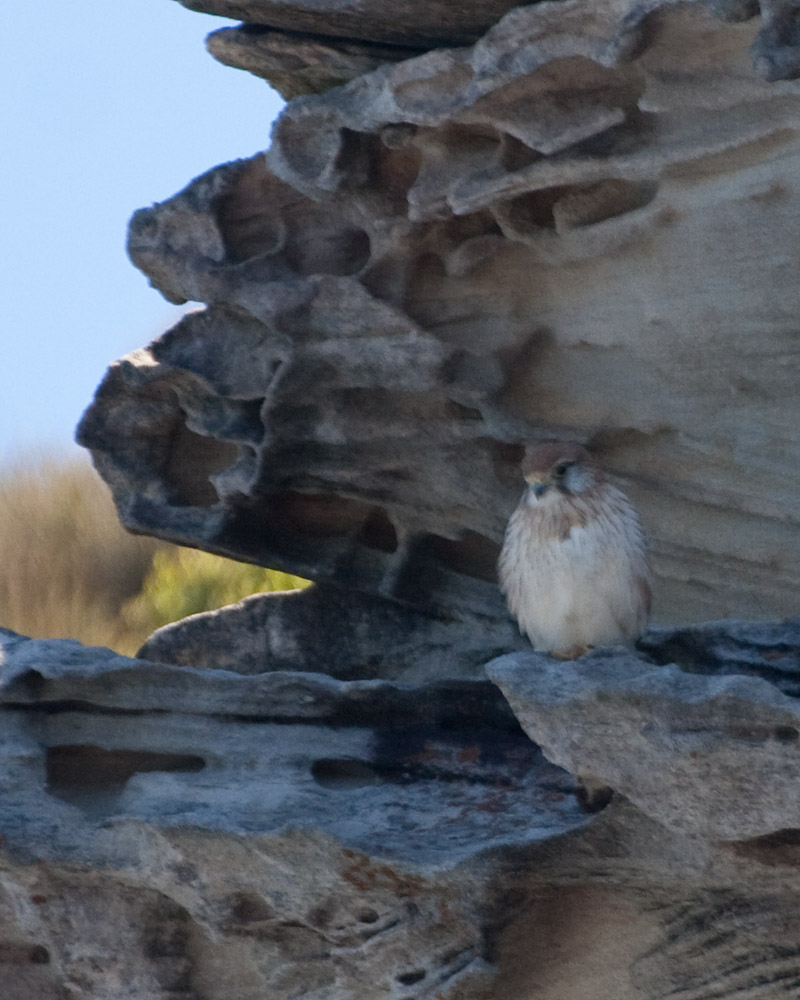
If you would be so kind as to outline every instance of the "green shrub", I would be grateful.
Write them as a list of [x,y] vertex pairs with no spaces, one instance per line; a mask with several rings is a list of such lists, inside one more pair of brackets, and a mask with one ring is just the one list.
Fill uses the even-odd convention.
[[133,627],[140,624],[151,631],[160,626],[187,616],[236,602],[253,593],[292,590],[308,585],[308,581],[289,574],[235,561],[193,549],[172,547],[155,553],[151,569],[140,593],[124,605],[123,614]]

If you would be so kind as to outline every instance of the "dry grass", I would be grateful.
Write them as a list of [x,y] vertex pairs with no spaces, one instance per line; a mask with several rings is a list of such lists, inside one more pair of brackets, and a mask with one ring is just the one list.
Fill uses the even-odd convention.
[[0,626],[34,638],[75,638],[88,645],[104,645],[126,655],[134,655],[148,636],[158,627],[170,621],[237,601],[250,593],[302,587],[308,582],[282,573],[129,534],[121,527],[108,489],[86,460],[33,459],[0,468]]
[[120,525],[109,491],[86,460],[31,459],[14,463],[0,470],[0,625],[31,637],[72,637],[91,645],[106,645],[130,655],[147,635],[134,635],[119,613],[123,603],[140,591],[155,552],[164,545],[154,540],[130,535]]

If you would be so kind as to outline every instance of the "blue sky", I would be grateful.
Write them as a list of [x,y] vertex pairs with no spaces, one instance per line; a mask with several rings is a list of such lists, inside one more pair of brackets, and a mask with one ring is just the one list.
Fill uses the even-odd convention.
[[84,0],[79,6],[57,0],[17,5],[0,33],[0,128],[4,141],[0,172],[4,192],[2,265],[0,269],[0,342],[6,360],[0,380],[0,461],[36,450],[75,455],[74,428],[110,362],[133,348],[144,345],[173,323],[182,311],[167,303],[129,262],[125,252],[126,222],[135,209],[168,198],[209,167],[267,148],[272,121],[283,104],[263,80],[217,63],[204,49],[207,32],[234,22],[190,12],[174,0]]

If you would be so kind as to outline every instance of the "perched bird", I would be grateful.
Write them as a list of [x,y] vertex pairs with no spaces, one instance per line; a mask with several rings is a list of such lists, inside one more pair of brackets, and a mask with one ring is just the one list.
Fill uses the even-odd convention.
[[498,566],[500,585],[512,613],[535,648],[572,660],[596,645],[633,644],[645,627],[650,607],[650,578],[642,529],[636,510],[625,494],[608,482],[598,462],[577,443],[546,441],[528,450],[521,466],[527,487],[508,524]]

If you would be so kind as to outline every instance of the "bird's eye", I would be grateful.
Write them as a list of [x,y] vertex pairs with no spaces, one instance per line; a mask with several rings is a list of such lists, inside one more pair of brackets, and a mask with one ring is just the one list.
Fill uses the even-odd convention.
[[568,462],[559,462],[553,469],[553,474],[558,478],[563,478],[566,474],[570,467],[572,463]]

